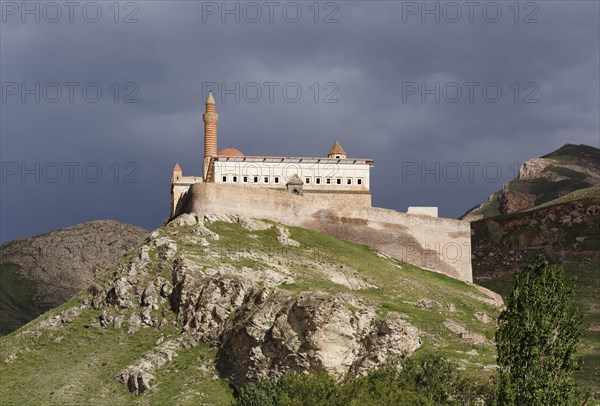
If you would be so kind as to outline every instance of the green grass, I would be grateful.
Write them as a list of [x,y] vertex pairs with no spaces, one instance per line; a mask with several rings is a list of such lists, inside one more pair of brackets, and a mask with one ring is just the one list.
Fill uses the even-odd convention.
[[[462,324],[469,330],[483,334],[489,338],[493,338],[495,326],[482,323],[473,316],[476,311],[484,311],[492,317],[498,316],[498,309],[469,297],[466,292],[484,297],[474,286],[438,273],[424,270],[409,264],[380,257],[377,252],[367,246],[348,242],[308,229],[287,226],[293,239],[301,243],[300,247],[282,246],[277,240],[278,233],[274,228],[260,231],[248,231],[236,223],[214,222],[206,227],[220,235],[220,239],[210,248],[221,253],[219,260],[240,269],[243,265],[256,269],[268,269],[271,265],[243,256],[248,252],[261,252],[281,265],[289,267],[294,274],[294,283],[280,285],[281,289],[297,294],[307,291],[321,291],[331,293],[351,293],[377,309],[378,315],[384,318],[389,311],[395,311],[406,315],[407,320],[428,334],[438,337],[435,341],[427,342],[423,347],[440,348],[449,356],[455,358],[461,355],[451,350],[445,350],[444,346],[454,344],[471,347],[458,342],[454,334],[442,325],[446,318],[450,318]],[[357,290],[333,282],[324,275],[329,269],[342,273],[355,272],[357,277],[376,287]],[[481,354],[481,364],[494,364],[494,353],[481,345],[475,346]],[[441,304],[438,308],[424,309],[416,303],[422,299],[435,300]],[[166,230],[172,238],[178,239],[180,233],[190,232],[186,227]],[[201,257],[205,248],[183,246]],[[448,304],[456,305],[457,313],[451,313],[447,308]]]
[[499,192],[495,192],[493,195],[476,209],[475,210],[471,209],[466,212],[459,218],[463,218],[468,212],[471,215],[483,215],[483,218],[487,218],[496,216],[500,214]]
[[581,144],[582,145],[566,144],[560,148],[546,155],[542,156],[542,158],[550,158],[560,163],[569,164],[577,164],[591,167],[595,165],[597,168],[600,155],[600,150],[594,147]]
[[547,202],[526,211],[530,211],[545,207],[586,199],[596,198],[596,199],[600,198],[600,186],[595,186],[574,191],[567,194],[563,196]]
[[[497,309],[473,299],[464,294],[468,292],[483,296],[476,288],[463,282],[435,272],[427,271],[412,265],[398,261],[381,258],[376,252],[367,246],[343,241],[322,233],[298,227],[288,227],[292,238],[300,243],[301,247],[286,247],[287,254],[310,259],[323,266],[335,266],[341,271],[351,269],[376,288],[353,290],[324,278],[322,270],[297,265],[302,271],[296,276],[293,284],[280,286],[284,289],[297,293],[304,291],[324,291],[334,294],[340,292],[350,292],[376,308],[383,318],[388,311],[395,311],[406,315],[409,321],[427,333],[437,335],[445,343],[454,343],[467,346],[456,342],[454,335],[442,325],[446,318],[451,318],[466,326],[468,330],[481,333],[490,338],[494,335],[494,326],[481,323],[473,316],[476,311],[484,311],[494,318],[498,313]],[[234,224],[216,223],[209,228],[222,235],[225,229],[236,230],[235,236],[228,234],[227,238],[222,237],[220,243],[228,245],[248,242],[252,245],[259,241],[262,246],[272,246],[278,244],[274,230],[255,232],[257,239],[247,238],[247,231]],[[424,309],[414,303],[424,298],[438,301],[441,305],[435,309]],[[483,346],[475,346],[481,349],[483,364],[493,364],[493,354],[487,354]],[[451,303],[459,310],[455,313],[449,312],[446,306]],[[451,357],[456,357],[456,353],[447,352]]]
[[0,307],[2,310],[0,313],[0,335],[5,335],[15,330],[39,315],[41,311],[34,303],[34,298],[36,291],[35,285],[30,281],[23,278],[19,275],[19,265],[10,263],[2,263],[0,266]]
[[[16,352],[18,357],[11,363],[4,363],[0,375],[0,395],[3,405],[71,405],[196,405],[201,404],[228,405],[232,399],[232,390],[223,380],[212,380],[212,372],[205,371],[201,366],[208,365],[211,369],[217,351],[204,345],[181,351],[178,357],[155,373],[157,385],[150,393],[136,397],[117,381],[116,377],[119,372],[154,346],[161,333],[154,328],[143,328],[134,334],[127,334],[125,329],[84,327],[85,324],[97,320],[99,312],[88,310],[72,323],[47,332],[38,338],[24,337],[13,334],[3,338],[0,344],[0,358],[3,362],[6,357]],[[53,315],[70,306],[64,305],[44,315]],[[55,338],[61,336],[63,341],[55,342]]]
[[[288,226],[293,239],[300,242],[300,247],[282,246],[277,240],[277,230],[249,231],[236,224],[217,222],[206,226],[221,236],[207,248],[184,242],[183,237],[191,231],[191,227],[161,228],[161,234],[175,240],[178,246],[178,253],[197,260],[200,267],[218,266],[220,262],[229,262],[237,271],[246,266],[258,270],[282,266],[292,271],[294,283],[279,286],[284,290],[298,294],[305,291],[323,291],[331,293],[350,293],[376,309],[378,317],[385,318],[390,311],[396,311],[425,333],[420,351],[440,351],[444,356],[463,363],[467,373],[484,376],[491,374],[482,367],[494,363],[494,346],[464,344],[442,324],[448,317],[462,324],[469,330],[493,338],[494,326],[481,323],[474,316],[474,312],[482,310],[492,317],[497,317],[498,309],[473,299],[469,294],[485,297],[472,285],[398,261],[383,258],[367,246],[346,242],[318,232]],[[138,396],[132,395],[116,379],[117,374],[152,348],[162,334],[167,340],[180,334],[175,328],[163,333],[153,328],[143,328],[134,334],[126,334],[127,322],[123,329],[88,327],[84,325],[98,320],[99,311],[86,310],[72,323],[63,325],[36,338],[24,337],[18,334],[35,328],[43,320],[77,304],[82,294],[2,339],[0,346],[0,361],[4,364],[0,376],[0,397],[5,405],[72,404],[114,405],[229,404],[233,398],[232,390],[224,380],[212,378],[216,349],[204,345],[181,351],[178,357],[152,373],[156,376],[150,393]],[[326,274],[331,271],[352,275],[376,287],[354,290],[330,280]],[[149,265],[151,278],[159,275],[169,278],[169,270],[162,267],[154,249],[149,254],[154,261]],[[130,259],[133,253],[114,264],[99,277],[100,282],[112,278],[115,271]],[[437,300],[441,306],[425,310],[417,302],[422,299]],[[6,358],[15,353],[18,357],[11,363],[3,363]],[[458,310],[452,314],[447,307],[451,302]],[[248,259],[247,252],[261,254]],[[474,348],[478,355],[465,354]],[[60,342],[54,342],[59,335],[63,337]],[[221,255],[206,255],[216,251]]]

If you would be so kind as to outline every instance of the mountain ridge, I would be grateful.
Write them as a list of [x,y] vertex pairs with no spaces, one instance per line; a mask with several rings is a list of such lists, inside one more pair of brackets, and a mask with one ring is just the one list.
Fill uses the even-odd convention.
[[483,202],[464,213],[459,218],[469,221],[478,220],[504,214],[509,214],[528,209],[532,209],[540,205],[562,197],[578,190],[600,186],[600,149],[585,145],[566,144],[556,150],[540,157],[528,160],[520,167],[518,176],[514,180],[504,183],[501,190],[496,192]]
[[0,288],[0,315],[1,319],[0,334],[5,334],[17,328],[45,311],[63,303],[85,286],[105,267],[116,260],[139,243],[148,235],[148,231],[140,227],[111,220],[99,220],[62,228],[32,237],[23,238],[7,242],[0,246],[0,276],[3,282]]

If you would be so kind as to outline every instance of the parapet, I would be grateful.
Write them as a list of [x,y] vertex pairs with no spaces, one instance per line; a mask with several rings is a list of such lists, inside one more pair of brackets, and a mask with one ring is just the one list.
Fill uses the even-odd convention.
[[408,207],[407,215],[408,214],[426,216],[434,217],[438,218],[438,207],[431,207],[415,206],[413,207]]

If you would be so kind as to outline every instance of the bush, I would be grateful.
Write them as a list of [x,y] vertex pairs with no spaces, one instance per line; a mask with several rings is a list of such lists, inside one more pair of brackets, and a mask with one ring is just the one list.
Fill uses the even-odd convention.
[[455,364],[437,355],[431,354],[423,354],[415,357],[392,361],[364,376],[348,376],[339,383],[332,377],[324,373],[313,374],[299,373],[290,373],[277,380],[262,380],[255,384],[244,386],[234,404],[238,406],[337,406],[388,405],[412,405],[416,406],[457,405],[465,406],[487,404],[491,402],[493,390],[489,385],[476,383],[471,379],[463,376],[462,372],[458,371]]

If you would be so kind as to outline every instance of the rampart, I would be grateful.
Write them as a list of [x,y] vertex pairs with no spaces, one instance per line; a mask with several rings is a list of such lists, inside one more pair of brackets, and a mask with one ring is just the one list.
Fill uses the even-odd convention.
[[184,196],[178,213],[223,214],[236,214],[254,218],[267,219],[294,226],[305,227],[349,241],[367,245],[399,260],[427,269],[439,272],[464,281],[472,282],[470,226],[466,221],[408,214],[386,209],[371,207],[371,194],[308,193],[297,195],[277,190],[211,183],[199,183],[191,186]]

